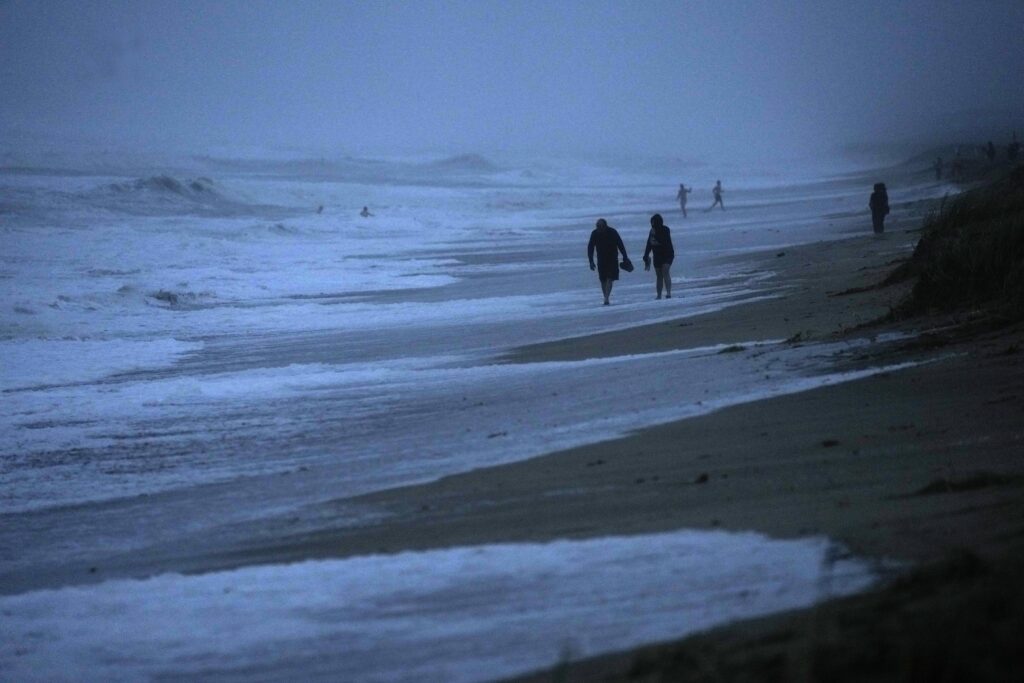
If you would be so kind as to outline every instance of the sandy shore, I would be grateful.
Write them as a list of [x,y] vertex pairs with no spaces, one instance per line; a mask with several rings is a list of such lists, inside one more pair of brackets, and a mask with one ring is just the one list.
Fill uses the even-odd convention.
[[[709,680],[802,678],[813,664],[818,618],[836,625],[851,615],[898,635],[910,628],[901,622],[889,623],[891,608],[964,612],[964,597],[946,599],[978,589],[970,577],[993,575],[940,564],[968,551],[970,566],[1013,567],[1024,539],[1024,400],[1023,326],[994,329],[983,319],[927,317],[890,325],[867,324],[886,314],[906,292],[901,286],[873,288],[916,243],[919,220],[911,216],[880,240],[868,235],[760,255],[753,267],[772,271],[771,298],[702,316],[630,330],[522,348],[508,358],[508,363],[628,354],[766,338],[809,340],[932,330],[920,338],[882,343],[835,361],[841,369],[917,361],[920,365],[834,386],[733,407],[594,445],[345,501],[385,512],[380,524],[302,534],[217,559],[222,566],[486,543],[645,533],[685,528],[759,531],[777,537],[828,535],[857,554],[913,562],[925,572],[909,583],[812,610],[739,624],[684,641],[600,658],[536,676],[536,680]],[[838,631],[846,653],[879,646],[862,633]],[[693,651],[701,652],[701,666],[679,666]],[[709,671],[733,671],[725,677],[707,676],[707,662],[716,662]]]
[[[687,529],[751,530],[777,537],[828,535],[857,555],[905,561],[926,569],[913,581],[811,610],[734,625],[683,641],[603,657],[535,675],[535,680],[806,680],[823,619],[831,624],[832,642],[877,647],[864,633],[842,630],[854,622],[873,634],[894,611],[953,610],[946,594],[972,596],[977,577],[1018,576],[1024,531],[1024,325],[997,328],[978,315],[934,316],[887,324],[876,323],[903,298],[909,285],[874,287],[912,251],[926,206],[922,203],[891,224],[884,238],[854,232],[846,239],[745,256],[741,262],[767,274],[765,298],[711,313],[615,332],[524,347],[502,359],[508,363],[578,359],[731,344],[730,353],[759,353],[741,344],[754,339],[788,339],[789,344],[867,337],[877,340],[834,357],[837,370],[904,364],[917,365],[841,384],[735,406],[592,445],[328,504],[317,510],[318,524],[299,531],[288,519],[272,520],[244,546],[224,547],[212,542],[111,558],[98,569],[71,564],[18,577],[18,589],[106,580],[118,576],[147,576],[166,571],[201,572],[260,564],[506,542],[602,537]],[[351,509],[374,513],[353,525]],[[686,315],[685,295],[670,302]],[[892,622],[890,632],[906,632],[906,624]],[[892,339],[891,331],[916,335]]]
[[[762,255],[757,265],[775,270],[771,298],[698,317],[520,349],[507,362],[595,357],[737,342],[754,338],[829,339],[935,327],[924,339],[885,342],[834,359],[839,370],[921,361],[923,365],[802,393],[730,407],[707,415],[646,429],[632,435],[503,466],[472,471],[427,484],[397,488],[338,503],[380,510],[381,523],[281,536],[271,544],[221,557],[216,564],[229,565],[510,541],[537,541],[696,528],[755,530],[778,536],[826,534],[846,543],[855,553],[909,560],[930,560],[958,547],[1001,550],[1000,538],[1016,523],[1005,507],[1019,504],[1016,479],[1024,463],[1010,456],[1022,449],[1020,356],[1008,352],[1020,346],[1023,329],[967,335],[945,318],[911,320],[908,324],[859,328],[887,313],[904,291],[900,286],[846,293],[878,282],[916,242],[916,231],[907,223],[880,240],[868,235]],[[919,495],[930,483],[968,479],[979,472],[991,475],[991,484],[954,495]]]

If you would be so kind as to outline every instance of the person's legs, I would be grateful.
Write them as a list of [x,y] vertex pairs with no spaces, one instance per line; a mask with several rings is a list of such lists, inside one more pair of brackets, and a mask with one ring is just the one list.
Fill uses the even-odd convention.
[[609,279],[602,279],[601,281],[602,291],[604,299],[604,305],[609,305],[611,292],[612,290],[613,280]]
[[660,266],[655,266],[656,282],[656,287],[657,299],[662,299],[663,283],[663,275],[662,266],[658,265]]
[[672,285],[670,272],[671,264],[667,263],[662,265],[659,275],[664,284],[666,294],[666,298],[671,298]]

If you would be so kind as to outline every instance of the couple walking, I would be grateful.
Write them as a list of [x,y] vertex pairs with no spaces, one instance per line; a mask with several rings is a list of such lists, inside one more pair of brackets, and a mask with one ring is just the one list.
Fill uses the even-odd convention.
[[[622,254],[622,268],[628,272],[634,270],[618,231],[607,224],[604,218],[597,220],[595,229],[591,233],[588,249],[588,257],[591,269],[598,272],[605,305],[609,305],[613,284],[618,279],[620,266],[618,254]],[[646,271],[651,269],[653,255],[653,266],[655,270],[657,299],[661,299],[664,289],[667,298],[671,298],[671,285],[670,268],[674,259],[674,251],[669,227],[665,225],[661,214],[653,214],[650,219],[651,229],[648,235],[643,258]],[[597,256],[597,262],[595,266],[595,251]]]

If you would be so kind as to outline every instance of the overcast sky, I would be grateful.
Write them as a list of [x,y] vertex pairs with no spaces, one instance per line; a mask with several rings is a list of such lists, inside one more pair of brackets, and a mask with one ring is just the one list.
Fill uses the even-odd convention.
[[924,137],[936,131],[977,126],[1008,137],[1010,125],[1024,123],[1024,1],[949,1],[659,2],[538,1],[514,2],[305,2],[0,0],[0,131],[7,131],[3,145],[16,145],[18,131],[83,136],[102,143],[198,150],[210,145],[291,146],[335,152],[618,152],[704,158],[814,153],[848,144]]

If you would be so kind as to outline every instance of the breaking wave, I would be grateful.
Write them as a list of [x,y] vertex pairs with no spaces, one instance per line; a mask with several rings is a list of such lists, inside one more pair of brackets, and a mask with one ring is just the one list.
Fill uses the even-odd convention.
[[215,293],[208,291],[196,292],[188,290],[171,290],[161,289],[147,294],[153,304],[175,309],[184,309],[195,308],[210,304],[215,297]]
[[431,163],[429,166],[435,169],[458,172],[465,172],[484,173],[498,170],[497,166],[479,154],[463,154],[445,158]]
[[287,210],[280,207],[258,205],[233,197],[214,181],[206,176],[183,179],[163,174],[103,185],[81,196],[86,202],[97,208],[135,215],[184,215],[223,216],[261,214],[287,214]]
[[115,193],[149,192],[160,193],[168,193],[196,199],[205,199],[211,196],[219,196],[213,187],[214,183],[208,178],[202,177],[183,182],[167,175],[158,175],[123,183],[114,183],[108,186]]

